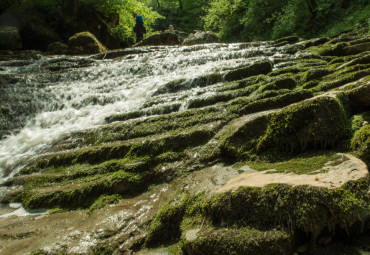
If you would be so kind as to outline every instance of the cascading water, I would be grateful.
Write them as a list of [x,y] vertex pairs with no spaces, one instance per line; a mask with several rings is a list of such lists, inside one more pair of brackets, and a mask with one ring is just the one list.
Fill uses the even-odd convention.
[[[1,182],[13,176],[31,159],[37,155],[48,152],[48,148],[57,140],[77,131],[93,128],[104,124],[107,117],[142,109],[149,106],[178,104],[177,110],[186,109],[188,101],[196,97],[207,97],[218,84],[210,84],[206,87],[197,86],[197,78],[206,76],[213,73],[223,73],[231,69],[247,65],[262,58],[280,58],[283,53],[267,42],[254,45],[246,44],[214,44],[183,47],[152,47],[144,48],[146,53],[134,54],[112,60],[95,60],[90,57],[41,57],[35,60],[25,61],[9,61],[0,63],[0,74],[2,78],[1,97],[5,103],[1,111],[7,113],[8,117],[2,117],[8,125],[2,130],[7,129],[0,142],[0,174]],[[168,83],[181,80],[181,86],[185,87],[176,93],[170,93],[163,89]],[[150,100],[152,104],[146,104]]]

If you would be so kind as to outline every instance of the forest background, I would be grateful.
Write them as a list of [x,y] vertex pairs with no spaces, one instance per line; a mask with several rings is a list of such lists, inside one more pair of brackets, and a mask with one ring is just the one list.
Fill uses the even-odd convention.
[[31,45],[25,44],[26,48],[45,48],[47,44],[53,41],[66,41],[70,35],[68,31],[78,31],[81,26],[81,17],[88,16],[93,13],[107,24],[116,18],[115,26],[108,26],[110,31],[121,43],[121,47],[127,47],[134,43],[134,34],[132,30],[135,22],[132,15],[135,11],[142,15],[148,32],[147,36],[166,29],[171,23],[178,30],[189,33],[195,30],[210,30],[214,32],[225,42],[234,42],[264,40],[271,40],[290,35],[297,35],[306,39],[315,37],[332,36],[355,29],[359,26],[370,26],[370,0],[226,0],[88,0],[2,0],[0,4],[0,25],[10,25],[18,27],[22,31],[32,31],[33,36],[36,32],[42,42]]

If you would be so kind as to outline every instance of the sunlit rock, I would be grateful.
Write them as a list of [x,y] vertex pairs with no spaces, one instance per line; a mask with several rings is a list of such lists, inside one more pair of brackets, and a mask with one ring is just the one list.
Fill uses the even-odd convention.
[[76,54],[92,54],[101,53],[106,51],[106,48],[98,41],[94,35],[89,32],[80,32],[82,33],[78,33],[68,39],[68,48],[69,52]]

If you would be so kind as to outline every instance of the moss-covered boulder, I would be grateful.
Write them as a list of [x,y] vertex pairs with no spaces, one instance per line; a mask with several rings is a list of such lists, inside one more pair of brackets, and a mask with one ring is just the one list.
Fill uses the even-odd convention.
[[94,35],[89,32],[82,32],[76,34],[69,38],[68,43],[68,51],[74,54],[94,54],[101,53],[106,51],[106,49],[97,39]]
[[370,126],[368,123],[364,123],[364,126],[355,133],[353,138],[351,142],[351,146],[359,156],[368,162],[370,162]]
[[273,147],[287,151],[304,150],[308,147],[313,148],[323,148],[332,147],[347,135],[348,125],[348,121],[344,109],[336,99],[327,97],[320,97],[283,108],[281,111],[272,114],[265,134],[260,140],[257,147],[258,152]]

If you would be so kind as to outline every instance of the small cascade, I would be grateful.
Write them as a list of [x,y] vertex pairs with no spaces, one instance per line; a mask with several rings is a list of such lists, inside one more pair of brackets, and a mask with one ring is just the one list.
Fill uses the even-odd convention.
[[265,59],[272,60],[293,56],[284,53],[284,47],[277,48],[268,42],[249,44],[212,44],[183,47],[176,46],[144,48],[143,53],[129,55],[111,60],[97,60],[92,57],[72,57],[68,56],[46,57],[41,56],[33,60],[7,61],[0,63],[0,70],[2,111],[0,137],[0,178],[4,180],[13,176],[32,158],[48,151],[55,141],[74,132],[94,128],[112,121],[121,120],[112,117],[131,113],[135,117],[153,115],[185,110],[198,98],[206,98],[221,86],[224,74],[230,70],[249,65],[254,62]]

